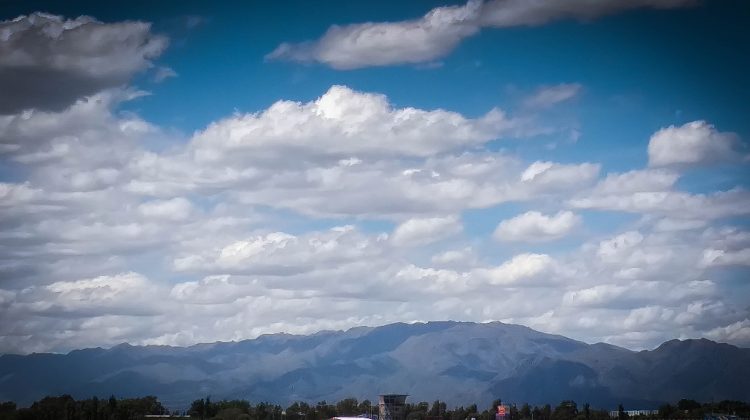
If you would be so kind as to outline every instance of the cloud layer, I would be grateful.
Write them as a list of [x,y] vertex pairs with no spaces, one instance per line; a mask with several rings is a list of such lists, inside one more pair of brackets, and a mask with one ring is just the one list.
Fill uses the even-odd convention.
[[[25,63],[77,75],[86,86],[48,103],[10,95],[0,120],[0,158],[10,174],[0,184],[0,352],[58,351],[123,342],[178,345],[247,338],[271,332],[303,333],[399,321],[445,319],[514,322],[580,339],[644,348],[675,337],[704,337],[750,345],[750,315],[744,302],[727,292],[727,279],[746,272],[750,237],[743,222],[750,208],[750,194],[736,177],[700,192],[685,188],[682,182],[698,164],[745,165],[740,137],[700,120],[673,127],[654,127],[648,148],[639,151],[647,167],[610,171],[611,165],[571,153],[563,163],[548,154],[527,156],[513,147],[520,142],[533,143],[548,111],[577,95],[585,87],[577,83],[540,86],[535,95],[516,109],[489,108],[473,117],[456,110],[393,105],[386,95],[334,84],[312,100],[281,99],[261,110],[226,115],[189,135],[178,135],[133,113],[121,112],[122,106],[146,94],[122,83],[151,65],[167,43],[142,23],[103,24],[90,19],[35,15],[3,23],[1,71]],[[581,2],[494,2],[436,9],[409,29],[446,45],[438,35],[452,27],[448,40],[468,37],[476,8],[498,8],[481,26],[531,25],[564,18],[588,19],[633,7],[675,7],[683,2],[603,2],[591,11]],[[360,65],[353,48],[333,61]],[[67,30],[87,49],[70,51]],[[372,26],[356,28],[376,40],[379,23]],[[383,63],[398,62],[390,50],[380,55]],[[109,44],[122,35],[127,42],[117,50]]]
[[633,9],[646,8],[661,9],[682,7],[692,4],[693,0],[605,0],[594,2],[587,0],[488,0],[471,0],[462,6],[447,6],[434,8],[418,19],[395,22],[371,22],[341,26],[333,25],[318,40],[299,43],[283,43],[267,55],[266,59],[321,63],[336,69],[346,70],[367,67],[431,62],[447,55],[464,39],[477,33],[483,28],[503,28],[541,25],[563,19],[588,20]]

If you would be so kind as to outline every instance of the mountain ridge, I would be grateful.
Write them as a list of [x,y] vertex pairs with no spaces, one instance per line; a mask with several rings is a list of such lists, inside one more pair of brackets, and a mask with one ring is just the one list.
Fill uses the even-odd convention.
[[276,402],[337,400],[348,397],[373,400],[381,392],[404,392],[417,401],[439,398],[453,404],[471,404],[501,398],[507,401],[555,404],[564,399],[589,402],[593,406],[610,408],[621,402],[631,407],[654,408],[660,403],[681,398],[750,400],[750,349],[704,339],[670,340],[651,350],[635,351],[605,343],[588,343],[514,324],[439,321],[423,323],[400,323],[302,335],[284,333],[264,335],[248,340],[194,344],[186,347],[161,345],[136,346],[125,343],[107,349],[99,347],[72,350],[67,353],[38,353],[0,356],[0,399],[26,404],[43,396],[69,393],[75,397],[156,395],[167,404],[180,407],[202,396]]

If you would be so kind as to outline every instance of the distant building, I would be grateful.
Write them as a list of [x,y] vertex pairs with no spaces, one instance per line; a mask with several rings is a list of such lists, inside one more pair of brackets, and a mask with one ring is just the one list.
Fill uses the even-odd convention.
[[738,420],[739,418],[738,416],[730,414],[720,413],[711,413],[709,414],[705,414],[704,416],[704,420]]
[[[658,410],[625,410],[624,413],[629,417],[633,417],[643,415],[643,416],[654,415],[658,414]],[[619,411],[615,410],[609,412],[610,418],[619,418]]]
[[371,418],[367,415],[361,415],[359,416],[353,417],[349,417],[341,416],[333,417],[329,420],[360,420],[367,419]]
[[379,420],[404,420],[405,402],[408,395],[402,394],[385,394],[379,396]]

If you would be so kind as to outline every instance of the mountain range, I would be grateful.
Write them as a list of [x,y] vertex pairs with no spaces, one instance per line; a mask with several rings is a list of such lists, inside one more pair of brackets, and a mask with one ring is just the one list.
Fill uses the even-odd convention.
[[380,393],[406,393],[412,402],[440,399],[452,405],[476,403],[482,407],[498,397],[509,403],[555,404],[568,399],[602,408],[615,408],[620,402],[628,409],[645,409],[686,398],[702,401],[728,399],[750,401],[750,350],[704,339],[667,341],[652,351],[634,351],[603,343],[589,344],[561,336],[539,332],[523,326],[497,322],[477,323],[447,321],[409,324],[399,323],[376,327],[359,327],[344,331],[325,331],[310,335],[269,334],[250,340],[193,345],[188,347],[119,345],[109,349],[91,348],[60,354],[0,355],[0,399],[26,405],[47,395],[72,394],[75,398],[156,395],[168,407],[188,407],[191,401],[210,395],[212,399],[234,398],[287,404],[293,401],[334,401],[349,397],[375,401]]

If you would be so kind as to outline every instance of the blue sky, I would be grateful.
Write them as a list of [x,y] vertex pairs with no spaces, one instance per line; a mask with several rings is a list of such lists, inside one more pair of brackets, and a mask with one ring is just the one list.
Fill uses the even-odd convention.
[[[541,2],[492,0],[466,2],[219,2],[133,2],[118,10],[95,2],[7,2],[0,5],[0,89],[10,92],[0,102],[0,171],[2,210],[0,305],[0,352],[57,351],[123,342],[184,345],[198,342],[249,338],[268,332],[304,333],[399,321],[456,320],[513,322],[591,342],[604,341],[632,348],[649,348],[671,338],[704,337],[746,346],[750,344],[748,194],[750,65],[747,5],[739,1],[621,0]],[[516,305],[498,305],[495,296],[505,296]]]

